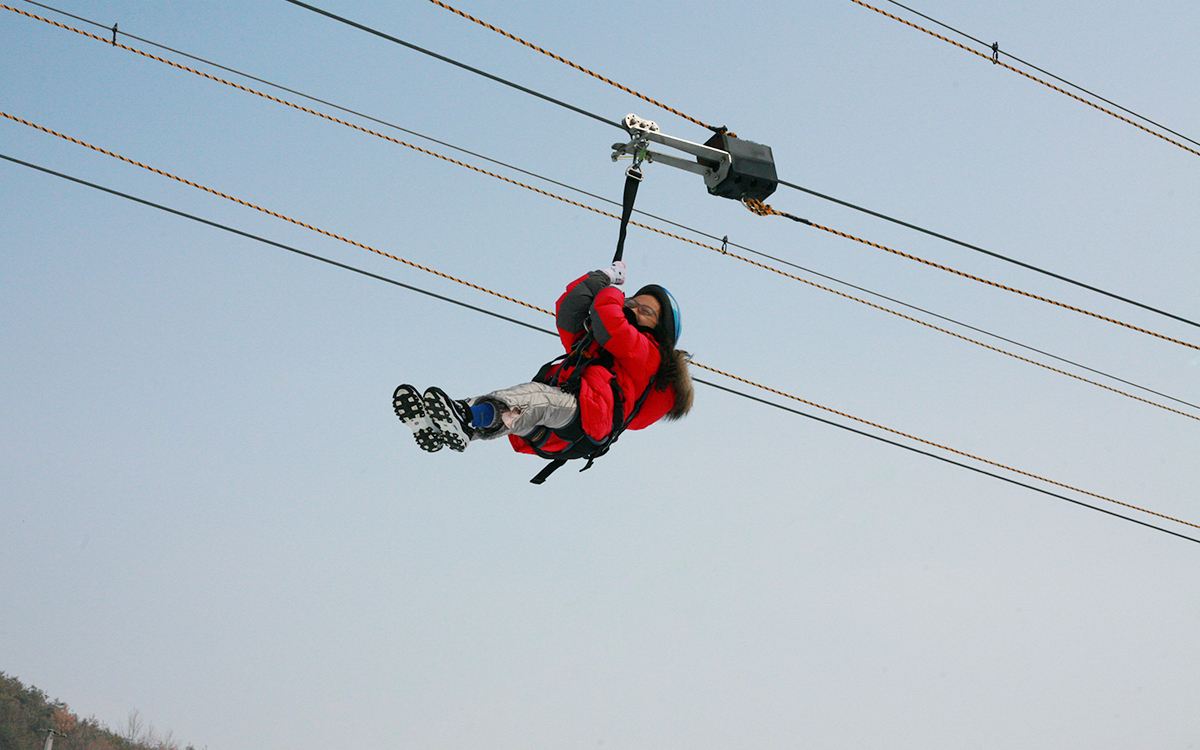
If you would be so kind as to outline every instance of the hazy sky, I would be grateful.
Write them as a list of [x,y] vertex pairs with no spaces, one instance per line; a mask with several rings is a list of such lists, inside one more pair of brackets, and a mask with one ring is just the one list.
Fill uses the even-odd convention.
[[[1069,374],[1038,366],[688,242],[633,227],[626,248],[630,288],[657,281],[682,304],[682,346],[704,364],[805,400],[806,404],[696,369],[697,377],[1188,536],[1175,536],[700,384],[687,419],[628,434],[585,475],[565,467],[539,488],[528,483],[543,463],[496,443],[426,455],[390,411],[391,390],[403,381],[465,397],[527,380],[558,346],[548,335],[6,161],[0,161],[0,508],[0,669],[115,728],[133,710],[183,743],[218,750],[330,747],[477,748],[1200,748],[1200,335],[1199,322],[1200,156],[856,3],[460,2],[457,7],[703,121],[772,147],[780,178],[1169,312],[1171,319],[782,186],[767,202],[822,226],[1158,334],[1174,342],[1009,292],[707,194],[699,176],[649,164],[638,198],[639,221],[739,255]],[[0,111],[486,289],[547,309],[571,279],[612,259],[617,221],[2,8],[0,12]],[[608,158],[622,131],[285,2],[64,0],[55,7],[122,32],[118,41],[606,211],[612,204],[482,159],[489,157],[610,200],[620,200],[623,167]],[[963,4],[927,0],[913,8],[1176,131],[1170,138],[1200,151],[1200,7],[1181,1]],[[544,328],[549,316],[201,191],[2,117],[0,153]],[[614,121],[633,111],[683,139],[705,141],[706,130],[422,0],[323,0],[321,7]],[[384,126],[126,37],[132,34],[388,122]],[[1074,488],[1066,489],[880,430],[893,430]],[[15,0],[13,6],[110,39],[112,32]],[[395,125],[474,152],[474,157],[390,127]],[[933,29],[932,23],[886,2],[878,7]]]

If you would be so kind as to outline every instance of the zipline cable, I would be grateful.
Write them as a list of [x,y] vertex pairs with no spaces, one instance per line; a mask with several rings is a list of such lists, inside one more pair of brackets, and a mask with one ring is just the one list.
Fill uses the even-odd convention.
[[[59,172],[0,153],[0,158],[24,166],[154,208],[200,223],[316,260],[443,301],[540,332],[549,332],[544,329],[526,322],[417,287],[337,261],[213,221]],[[471,286],[469,283],[414,264],[409,264],[416,268]],[[509,301],[520,304],[543,313],[552,314],[547,310],[496,294]],[[489,290],[478,287],[472,287],[479,291],[495,294]]]
[[[115,43],[91,33],[78,29],[13,8],[0,3],[0,8],[10,10],[32,19],[43,21],[58,28],[74,32],[82,36],[108,44],[180,70],[186,71],[202,77],[292,108],[306,113],[350,128],[417,151],[512,184],[524,187],[540,194],[560,200],[585,209],[594,210],[587,206],[502,176],[408,143],[350,122],[329,115],[221,78],[120,43]],[[537,177],[535,174],[474,153],[394,125],[383,123],[389,126],[431,141],[524,173]],[[540,178],[566,188],[578,190],[546,178]],[[43,128],[16,118],[10,118],[39,129]],[[346,111],[353,111],[338,107]]]
[[[651,218],[682,228],[723,244],[722,252],[727,254],[725,248],[734,247],[769,260],[827,280],[854,290],[935,318],[1028,351],[1092,373],[1194,409],[1200,409],[1200,405],[1189,402],[1074,361],[906,302],[865,288],[781,258],[764,253],[728,240],[671,221],[648,213]],[[841,292],[816,285],[805,279],[788,276],[796,280],[901,317],[1006,355],[1104,388],[1108,387],[1046,365],[982,343],[950,331],[946,331],[925,321],[907,316],[882,306],[877,306]],[[756,265],[753,261],[733,256],[741,260]],[[763,264],[764,269],[777,270]],[[1115,391],[1124,395],[1130,395],[1120,391]]]
[[[0,153],[1,159],[82,185],[249,239],[257,241],[436,298],[547,334],[556,335],[551,331],[408,285],[311,253],[175,209],[34,164]],[[777,404],[767,400],[707,381],[694,379],[698,382],[829,425],[899,447],[1060,499],[1193,542],[1200,543],[1198,539],[1037,487],[879,436]],[[1200,528],[1197,524],[1187,522],[1014,469],[867,422],[798,398],[802,402],[895,434],[984,463],[1166,520],[1183,525]],[[699,367],[788,398],[797,398],[782,391],[775,390],[694,362]],[[554,313],[507,296],[469,283],[460,281],[468,286],[549,315]]]
[[433,269],[382,251],[370,246],[300,221],[279,213],[145,164],[30,122],[1,111],[0,116],[111,157],[189,186],[210,194],[266,214],[309,230],[413,267],[490,294],[494,294],[514,303],[524,305],[543,313],[549,313],[545,309],[524,303]]
[[[187,52],[154,41],[125,31],[119,31],[120,35],[171,53],[306,99],[320,104],[432,142],[540,179],[569,188],[550,179],[508,164],[400,126],[373,116],[288,87]],[[23,0],[28,3],[93,26],[111,31],[116,35],[115,27],[109,27],[95,21],[31,0]],[[189,72],[205,75],[199,71],[172,62],[123,45],[117,45],[122,48]],[[76,32],[105,43],[109,41],[62,24],[54,24],[59,28]],[[23,14],[27,17],[53,24],[54,22],[32,14]],[[234,87],[233,83],[217,78],[212,79]],[[18,9],[7,8],[21,13]]]
[[[404,127],[371,115],[256,76],[121,30],[120,35],[279,90],[410,135],[459,152],[613,205],[620,206],[620,202],[581,189],[517,166]],[[116,46],[156,61],[271,100],[387,140],[386,136],[327,115],[222,79],[124,45]],[[0,8],[12,10],[32,19],[41,20],[65,30],[73,31],[89,38],[109,44],[107,39],[27,13],[0,4]],[[112,30],[103,24],[30,0],[23,1],[102,29]],[[642,210],[635,210],[640,214],[700,234],[704,233]],[[720,239],[709,235],[705,235],[712,239]]]
[[461,17],[484,27],[586,74],[680,117],[716,133],[723,133],[728,132],[726,128],[709,125],[693,117],[644,95],[630,88],[592,71],[552,52],[546,50],[525,40],[475,17],[465,13],[439,0],[430,0],[430,2]]
[[[730,252],[725,248],[718,248],[636,222],[631,222],[636,225],[678,240],[714,251],[757,267],[898,317],[984,348],[1109,391],[1128,398],[1186,417],[1200,421],[1199,417],[1015,354],[895,311]],[[203,191],[297,225],[424,270],[428,269],[362,244],[304,223],[249,202],[229,195],[159,169],[4,112],[0,111],[0,116],[18,123]],[[625,203],[620,217],[610,213],[573,201],[414,146],[409,147],[465,167],[611,218],[619,219],[621,223],[621,235],[614,261],[621,259],[625,231],[638,181],[632,177],[627,177]]]
[[288,2],[316,13],[387,40],[476,74],[591,118],[608,125],[624,130],[620,123],[605,118],[502,78],[410,43],[389,34],[297,0],[285,0]]
[[[925,234],[960,246],[1047,276],[1137,307],[1196,327],[1200,328],[1200,323],[1188,319],[1180,316],[1131,299],[1041,268],[950,237],[886,215],[821,193],[786,181],[780,180],[779,184],[808,194],[813,196],[872,216]],[[11,7],[0,3],[0,7],[20,14],[33,19],[40,20],[66,30],[70,30],[98,41],[118,47],[172,66],[180,69],[195,73],[215,81],[221,82],[234,87],[307,112],[353,127],[360,130],[366,130],[359,127],[314,111],[227,81],[173,62],[115,42],[117,32],[114,25],[113,30],[113,41],[89,33]],[[440,144],[441,142],[382,121],[324,101],[260,79],[207,61],[184,53],[178,53],[214,66],[281,89],[339,109],[389,126],[432,141]],[[423,52],[427,51],[379,31],[361,25],[326,12],[301,3],[296,3],[317,12],[347,23],[357,28],[361,28],[372,33]],[[568,109],[620,127],[617,123],[610,122],[593,113],[587,112],[577,107],[563,103],[519,86],[513,85],[517,88],[561,105]],[[488,74],[452,60],[430,52],[429,54],[484,76],[507,84],[508,82],[495,76]],[[68,13],[37,3],[32,0],[25,0],[33,4],[87,22],[102,28],[107,28],[101,24],[83,19]],[[805,223],[810,223],[793,215],[771,210],[775,213]],[[494,162],[496,161],[447,144],[441,144],[456,149]],[[632,91],[633,94],[649,101],[654,101]],[[175,52],[170,48],[155,44],[157,46]],[[681,115],[690,120],[695,120],[686,115]],[[138,38],[121,31],[131,38]],[[764,215],[771,212],[757,212]],[[471,18],[479,23],[487,23]],[[514,167],[518,171],[529,173]],[[296,2],[296,0],[288,0],[288,2]],[[575,68],[575,64],[567,62]],[[523,40],[518,40],[527,45]]]
[[[994,56],[1003,55],[1027,67],[1037,71],[1100,101],[1104,102],[1160,129],[1198,146],[1199,142],[1155,121],[1072,82],[1058,76],[1016,56],[999,47],[998,42],[990,46]],[[985,42],[894,0],[888,0],[888,2],[987,48],[989,45]]]
[[[264,213],[331,238],[336,239],[413,267],[547,314],[553,314],[548,310],[537,307],[486,288],[398,257],[364,244],[295,219],[151,167],[16,118],[0,111],[0,115],[97,151],[247,207]],[[743,378],[693,362],[697,366],[738,381],[876,428],[953,453],[1051,484],[1121,505],[1127,505],[1103,496],[985,459],[841,412]],[[1126,506],[1154,515],[1160,514],[1132,506]],[[1197,525],[1164,516],[1170,520],[1189,525]]]
[[[1062,357],[981,329],[945,316],[878,293],[816,271],[733,242],[728,242],[728,237],[722,238],[659,216],[638,210],[635,212],[662,222],[708,238],[710,240],[722,242],[722,252],[726,252],[727,246],[737,247],[750,253],[831,281],[847,287],[940,319],[998,340],[1056,360],[1068,365],[1082,369],[1123,384],[1195,409],[1200,409],[1200,406],[1178,398]],[[127,32],[122,30],[121,35],[228,72],[333,108],[417,137],[535,178],[613,205],[622,205],[615,201],[516,166],[437,139],[372,116],[278,84],[191,54],[175,49]],[[253,90],[216,77],[209,76],[199,71],[123,45],[118,45],[125,49],[179,69],[194,73],[239,89],[262,96],[269,99],[333,121],[406,146],[410,145],[387,137],[336,118],[330,118],[323,114]],[[782,184],[826,200],[834,202],[929,234],[928,230],[871,211],[840,200],[784,181]],[[31,4],[106,30],[110,28],[102,24],[31,0],[24,0]],[[44,21],[62,29],[70,30],[93,39],[108,43],[108,41],[97,36],[30,14],[8,8],[30,18]],[[929,233],[934,236],[969,247],[975,247],[935,233]],[[942,330],[923,321],[901,316],[937,330]],[[477,168],[454,160],[448,160],[453,163],[473,169]],[[1031,362],[1041,367],[1047,366],[1021,357],[1016,357],[1024,361]],[[658,232],[659,230],[634,222],[638,226]],[[442,158],[441,155],[419,149],[424,153]],[[1078,378],[1086,382],[1096,384],[1103,388],[1109,388],[1089,380]],[[1017,356],[999,349],[993,349],[1009,356]],[[476,170],[488,175],[506,179],[482,170]],[[514,183],[532,190],[537,189],[518,183]],[[548,193],[542,193],[551,197],[562,198]],[[880,308],[890,313],[899,314],[885,308]],[[575,206],[583,205],[568,200]],[[1053,368],[1046,368],[1056,372],[1062,372]],[[762,266],[768,270],[776,270],[766,266]],[[969,339],[964,339],[973,343],[980,343]],[[1166,408],[1152,402],[1146,402],[1161,407]],[[1123,395],[1129,395],[1119,391],[1114,391]],[[713,250],[712,246],[701,245]],[[808,280],[798,279],[806,284]],[[1073,378],[1077,376],[1065,372]],[[116,29],[113,27],[115,38]]]
[[1027,489],[1126,520],[1188,540],[1200,543],[1200,540],[1120,514],[1108,509],[1102,508],[1008,477],[912,446],[789,407],[754,395],[698,378],[693,378],[694,381],[766,405],[890,445],[897,447]]
[[1189,319],[1108,291],[1039,267],[922,227],[786,181],[780,179],[779,184],[833,203],[927,235],[1046,276],[1181,322],[1200,329],[1200,323]]
[[1166,341],[1200,351],[1200,346],[1174,338],[1112,318],[1077,307],[1062,302],[1005,285],[906,253],[887,246],[846,233],[775,209],[757,200],[747,199],[742,202],[752,211],[761,215],[776,215],[788,218],[796,222],[896,255],[900,257],[999,289],[1088,316]]
[[[923,228],[807,189],[780,179],[781,184],[868,214],[879,218],[1015,265],[1123,302],[1198,327],[1199,323],[1070,278],[971,244]],[[491,24],[463,12],[439,0],[428,0],[434,4],[576,69],[714,132],[723,132],[725,128],[718,128],[707,124],[691,116],[660,103],[640,93],[585,68],[554,53],[548,51]]]
[[1141,511],[1200,529],[1200,524],[1183,521],[1139,508],[1101,495],[983,458],[891,428],[812,402],[791,394],[693,361],[693,365],[728,378],[833,414],[904,438],[1020,475],[1132,509]]
[[999,60],[998,44],[993,46],[989,55],[962,44],[923,27],[880,9],[860,0],[850,0],[851,2],[880,14],[982,58],[1089,106],[1178,147],[1196,156],[1200,156],[1200,150],[1194,149],[1128,118],[1013,66]]

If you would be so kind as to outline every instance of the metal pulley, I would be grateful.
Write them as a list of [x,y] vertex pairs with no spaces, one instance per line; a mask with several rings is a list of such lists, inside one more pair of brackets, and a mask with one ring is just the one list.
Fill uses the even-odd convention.
[[[640,176],[641,162],[660,163],[701,175],[710,194],[741,201],[748,199],[762,200],[773,193],[778,183],[772,153],[770,147],[737,138],[727,133],[717,133],[703,145],[663,134],[654,122],[629,114],[621,121],[631,138],[630,142],[614,144],[612,156],[613,162],[622,156],[631,156],[634,162],[627,174]],[[691,155],[694,160],[650,150],[650,143],[661,144]]]

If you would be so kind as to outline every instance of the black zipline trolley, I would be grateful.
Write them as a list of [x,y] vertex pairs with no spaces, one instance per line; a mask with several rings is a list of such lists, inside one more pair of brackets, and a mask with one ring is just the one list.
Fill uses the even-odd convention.
[[[763,200],[774,192],[778,183],[771,147],[734,137],[723,128],[703,145],[663,134],[654,122],[629,114],[621,122],[631,137],[630,142],[613,144],[613,162],[622,156],[630,156],[635,161],[626,174],[635,179],[640,179],[640,166],[641,162],[660,163],[702,175],[710,194],[739,201],[750,200]],[[650,142],[670,147],[692,155],[693,160],[649,150]]]

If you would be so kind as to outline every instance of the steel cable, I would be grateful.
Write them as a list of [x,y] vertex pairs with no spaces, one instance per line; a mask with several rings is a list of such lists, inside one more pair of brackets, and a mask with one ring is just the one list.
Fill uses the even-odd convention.
[[1178,147],[1194,155],[1200,156],[1200,150],[1197,150],[1091,101],[1013,66],[998,60],[998,47],[993,47],[993,54],[989,55],[946,37],[860,0],[850,0],[851,2],[934,37],[958,48],[971,53],[1071,98]]
[[[725,377],[807,405],[879,430],[1019,475],[1175,523],[1196,528],[1200,525],[1182,520],[1017,469],[859,418],[801,398],[783,391],[692,361],[695,366]],[[383,277],[272,241],[108,188],[73,177],[5,155],[0,153],[0,158],[146,205],[156,208],[249,238],[257,240],[381,280],[391,281]],[[1051,492],[987,472],[980,472],[1046,494],[1191,541],[1200,542],[1196,539]],[[424,267],[409,263],[415,267],[534,310],[553,315],[550,311],[485,288]],[[296,224],[375,252],[379,251],[277,214],[271,214]],[[811,418],[902,447],[907,446],[817,417]],[[706,381],[699,381],[788,411],[795,411]],[[917,452],[976,471],[982,470],[915,448]],[[494,316],[536,330],[544,330],[501,315]],[[455,302],[465,307],[482,312],[487,312],[477,307]],[[454,302],[448,298],[428,293],[432,296]],[[380,253],[387,257],[399,260],[396,256]],[[417,289],[408,285],[398,284],[406,288]],[[797,412],[803,416],[812,416]]]
[[[780,180],[779,184],[804,192],[811,195],[870,215],[957,245],[1050,277],[1140,308],[1200,328],[1200,323],[1188,319],[1183,317],[1131,299],[1070,278],[977,246],[921,227],[917,225],[897,219],[875,211],[858,206],[853,204],[789,182]],[[618,123],[606,120],[595,114],[582,109],[551,98],[512,83],[493,75],[487,73],[416,46],[392,36],[306,4],[295,0],[288,1],[334,19],[377,35],[381,37],[437,58],[492,79],[560,105],[564,107],[614,126],[621,127]],[[114,25],[112,44],[127,50],[190,72],[196,73],[216,81],[222,82],[235,87],[296,108],[362,130],[362,128],[297,105],[223,80],[150,54],[116,43],[117,30]],[[6,5],[0,4],[0,8],[10,10],[21,14],[33,19],[41,20],[61,28],[72,31],[105,43],[110,43],[107,39],[31,14],[19,10]],[[557,56],[494,27],[487,23],[461,13],[449,6],[443,6],[461,15],[535,49],[556,58],[561,59]],[[104,28],[103,25],[49,7],[31,0],[25,0],[33,4]],[[291,90],[242,73],[237,74],[262,82],[325,104],[329,103]],[[771,209],[767,211],[757,211],[763,215],[773,213],[806,223],[807,221],[794,216]],[[339,109],[386,124],[365,115],[329,104]],[[438,143],[442,142],[412,132],[396,126],[391,126]],[[184,53],[179,53],[226,70],[231,70]],[[562,60],[567,64],[577,68],[592,75],[597,75],[568,61]],[[658,103],[634,91],[630,91],[630,93],[651,102]],[[703,124],[687,115],[675,112],[685,118]],[[719,131],[725,129],[704,126]],[[596,76],[607,82],[609,80],[600,76]],[[437,0],[430,1],[442,5]],[[618,84],[613,84],[621,88],[626,88]],[[126,34],[132,38],[139,38],[132,35]],[[667,107],[665,108],[671,111],[676,112]],[[457,147],[449,146],[458,150]],[[518,171],[529,173],[518,169]]]
[[[671,238],[711,250],[815,288],[867,306],[984,348],[1109,391],[1114,393],[1179,415],[1200,421],[1199,417],[1015,354],[948,330],[888,308],[856,297],[748,258],[729,252],[727,248],[718,248],[637,222],[629,222],[635,225]],[[400,258],[396,258],[373,248],[294,220],[281,214],[234,197],[94,145],[1,111],[2,117],[100,153],[253,209],[349,243],[424,270],[428,269]],[[582,204],[423,149],[396,141],[411,148],[570,204],[615,219],[621,218],[614,214]]]

